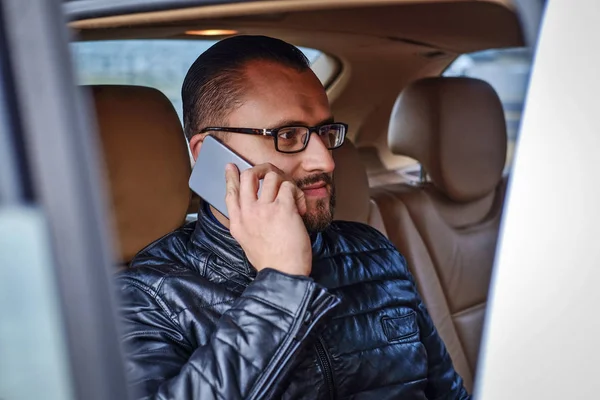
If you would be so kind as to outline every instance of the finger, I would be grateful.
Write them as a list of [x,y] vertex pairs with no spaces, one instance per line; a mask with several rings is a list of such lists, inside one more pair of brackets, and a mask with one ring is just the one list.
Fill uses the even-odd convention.
[[256,175],[259,180],[264,179],[269,172],[273,172],[278,174],[285,180],[290,180],[283,171],[278,168],[270,163],[264,163],[254,166],[252,169]]
[[300,215],[302,216],[307,212],[307,208],[306,199],[304,192],[294,184],[293,194],[296,206]]
[[240,204],[239,194],[240,188],[240,182],[239,171],[234,164],[227,164],[225,172],[226,186],[226,193],[225,200],[228,213],[230,219],[236,219],[239,214]]
[[278,194],[281,185],[284,181],[282,176],[275,172],[271,171],[266,174],[262,184],[261,191],[259,198],[259,202],[268,203],[273,202],[276,198]]
[[[241,181],[240,194],[242,201],[251,203],[258,199],[257,193],[260,184],[260,180],[264,179],[267,174],[272,173],[279,174],[282,178],[282,180],[285,179],[285,174],[280,169],[269,163],[264,163],[255,166],[242,172],[240,177]],[[276,196],[276,192],[272,196],[272,202]]]
[[304,215],[307,210],[306,202],[304,194],[295,184],[289,181],[285,181],[281,184],[277,198],[280,201],[284,204],[296,209],[300,215]]
[[254,167],[243,171],[240,175],[240,204],[242,208],[246,204],[251,204],[257,201],[257,195],[259,184],[259,180],[254,168]]

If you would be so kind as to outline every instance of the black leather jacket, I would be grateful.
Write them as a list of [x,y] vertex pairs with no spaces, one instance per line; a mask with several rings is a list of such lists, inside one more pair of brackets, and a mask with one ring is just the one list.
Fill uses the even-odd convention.
[[131,268],[119,274],[118,282],[122,297],[122,312],[128,374],[134,391],[140,398],[153,399],[338,399],[465,399],[469,398],[442,342],[418,294],[404,259],[388,240],[371,227],[357,223],[335,222],[324,232],[313,235],[313,266],[310,278],[286,275],[271,268],[257,273],[247,261],[241,248],[224,227],[204,208],[199,214],[199,222],[186,225],[152,244],[136,256]]

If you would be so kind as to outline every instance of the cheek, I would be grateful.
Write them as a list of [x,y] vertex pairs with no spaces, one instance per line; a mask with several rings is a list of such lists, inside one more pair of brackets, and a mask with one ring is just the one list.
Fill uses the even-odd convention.
[[261,137],[239,134],[231,134],[225,144],[238,154],[240,155],[254,165],[260,164],[264,162],[263,160],[268,157],[269,145],[269,141]]

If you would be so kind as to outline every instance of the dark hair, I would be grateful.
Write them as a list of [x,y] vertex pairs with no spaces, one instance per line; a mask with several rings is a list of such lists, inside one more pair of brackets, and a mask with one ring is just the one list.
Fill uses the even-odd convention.
[[182,88],[183,113],[185,134],[188,140],[200,130],[205,127],[223,125],[225,119],[231,111],[242,104],[241,99],[246,88],[244,68],[249,61],[269,61],[293,68],[301,72],[311,67],[309,61],[298,48],[281,40],[264,36],[257,36],[241,35],[219,41],[198,57],[187,72]]

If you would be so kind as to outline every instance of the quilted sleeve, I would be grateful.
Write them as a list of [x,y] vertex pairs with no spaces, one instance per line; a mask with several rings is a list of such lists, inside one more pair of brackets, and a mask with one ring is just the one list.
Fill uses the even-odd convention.
[[308,334],[338,302],[337,298],[328,293],[310,278],[287,275],[272,269],[264,269],[222,316],[211,334],[209,343],[195,348],[185,339],[186,335],[163,300],[148,288],[138,282],[126,280],[121,283],[123,301],[121,310],[124,332],[124,344],[127,355],[126,365],[133,393],[139,399],[255,399],[268,397],[284,379]]

